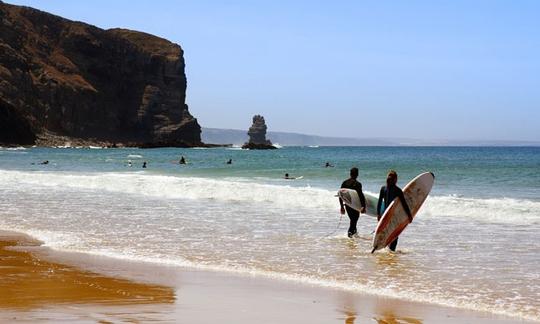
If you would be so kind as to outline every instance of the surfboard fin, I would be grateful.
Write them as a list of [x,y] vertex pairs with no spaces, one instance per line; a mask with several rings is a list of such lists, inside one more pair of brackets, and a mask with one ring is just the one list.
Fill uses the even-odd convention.
[[372,255],[375,251],[376,251],[377,247],[374,247],[371,252]]

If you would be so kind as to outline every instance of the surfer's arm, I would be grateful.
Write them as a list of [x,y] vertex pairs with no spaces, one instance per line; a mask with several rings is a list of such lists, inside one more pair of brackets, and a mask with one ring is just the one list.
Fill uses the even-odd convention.
[[366,205],[366,201],[365,197],[363,193],[361,183],[360,185],[359,196],[361,205],[363,210],[361,211],[364,213],[365,213]]
[[411,223],[413,221],[413,217],[409,207],[406,201],[402,190],[400,190],[399,195],[399,197],[402,203],[403,207],[407,214],[409,219],[409,223]]
[[340,207],[340,213],[343,214],[345,213],[345,209],[344,206],[343,201],[340,197],[339,199]]
[[377,205],[377,219],[379,220],[381,216],[381,210],[382,204],[384,193],[384,187],[381,187],[381,188]]

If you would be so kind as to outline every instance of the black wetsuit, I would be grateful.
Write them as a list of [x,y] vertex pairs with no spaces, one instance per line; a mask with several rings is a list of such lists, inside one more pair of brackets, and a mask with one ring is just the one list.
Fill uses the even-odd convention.
[[[411,213],[409,207],[406,201],[402,189],[394,185],[388,187],[388,190],[386,186],[381,187],[380,193],[377,206],[377,213],[380,217],[393,200],[397,197],[399,197],[406,212],[411,217]],[[389,245],[390,250],[395,251],[396,247],[397,247],[398,237]],[[381,203],[384,203],[384,208],[380,208],[383,207]]]
[[[342,183],[341,188],[346,188],[356,190],[360,199],[361,206],[366,207],[365,197],[362,190],[362,186],[360,182],[353,178],[349,178]],[[348,215],[350,219],[350,225],[348,231],[348,236],[351,237],[358,232],[356,228],[360,213],[356,210],[353,209],[348,206],[345,206]]]

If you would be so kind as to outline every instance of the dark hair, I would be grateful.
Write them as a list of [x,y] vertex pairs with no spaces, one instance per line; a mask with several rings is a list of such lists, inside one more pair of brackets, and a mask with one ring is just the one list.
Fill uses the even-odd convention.
[[396,185],[398,177],[397,172],[394,170],[390,170],[387,175],[387,179],[386,180],[387,186],[389,186]]
[[353,167],[352,169],[351,167],[350,174],[351,178],[357,178],[359,173],[359,171],[357,167]]

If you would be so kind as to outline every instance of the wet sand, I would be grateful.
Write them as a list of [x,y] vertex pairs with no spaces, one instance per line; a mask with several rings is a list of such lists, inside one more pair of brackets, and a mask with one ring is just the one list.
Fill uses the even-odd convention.
[[40,246],[39,242],[19,233],[0,232],[0,322],[37,323],[55,322],[78,323],[143,323],[148,322],[181,323],[346,323],[514,323],[522,321],[493,314],[412,302],[310,286],[291,282],[217,272],[212,272],[116,260],[82,254],[56,252]]

